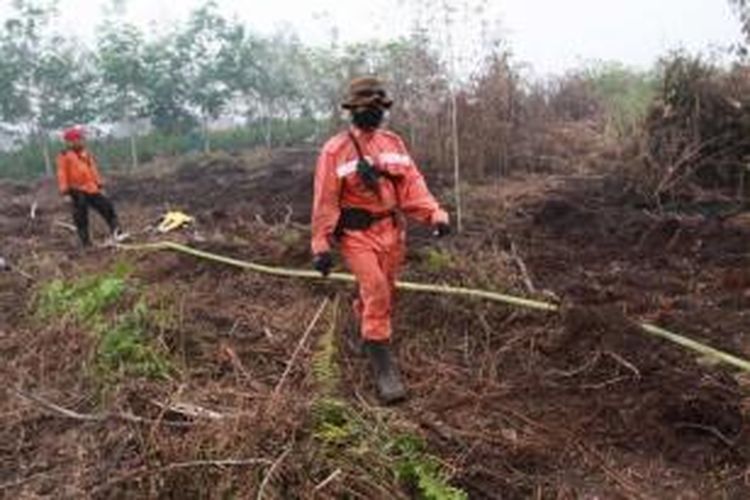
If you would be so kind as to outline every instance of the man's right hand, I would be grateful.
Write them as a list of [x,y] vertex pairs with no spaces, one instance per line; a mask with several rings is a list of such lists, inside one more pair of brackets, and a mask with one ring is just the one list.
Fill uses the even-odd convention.
[[330,273],[333,266],[333,258],[330,252],[324,252],[315,255],[313,259],[313,267],[322,274],[323,277],[327,277]]
[[440,238],[447,236],[451,233],[451,227],[448,223],[442,222],[435,225],[434,230],[434,236]]

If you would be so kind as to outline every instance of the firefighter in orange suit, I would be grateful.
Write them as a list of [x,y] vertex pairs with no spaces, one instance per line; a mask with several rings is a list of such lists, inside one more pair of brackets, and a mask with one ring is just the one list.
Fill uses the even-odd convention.
[[342,105],[351,115],[351,126],[329,140],[321,151],[315,172],[312,232],[313,266],[326,277],[333,266],[332,245],[337,242],[346,264],[356,277],[359,285],[359,295],[354,305],[364,352],[369,356],[379,396],[386,404],[400,401],[407,396],[390,351],[391,323],[395,281],[405,255],[405,216],[433,227],[437,236],[444,236],[450,232],[449,219],[429,191],[422,175],[399,135],[381,128],[385,113],[392,104],[381,81],[374,77],[360,77],[350,83],[347,97]]
[[104,219],[109,227],[113,240],[117,242],[122,241],[126,236],[120,229],[117,214],[110,200],[102,193],[103,181],[97,167],[95,158],[86,148],[84,142],[85,138],[83,130],[79,127],[73,127],[64,131],[63,136],[66,148],[57,156],[57,173],[59,189],[62,195],[70,197],[74,222],[82,245],[87,248],[91,244],[89,231],[88,216],[89,207],[98,212]]

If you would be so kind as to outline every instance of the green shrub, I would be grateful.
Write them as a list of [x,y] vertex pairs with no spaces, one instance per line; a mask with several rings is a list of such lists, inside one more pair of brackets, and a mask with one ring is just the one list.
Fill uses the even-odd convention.
[[132,310],[116,318],[115,322],[99,330],[100,341],[97,350],[97,367],[106,380],[129,375],[144,376],[151,378],[166,378],[171,368],[169,361],[156,349],[152,347],[148,332],[149,322],[149,312],[145,303],[139,302]]
[[124,278],[116,275],[104,275],[84,278],[73,282],[67,283],[61,280],[54,280],[43,286],[38,294],[37,303],[37,316],[41,319],[48,319],[54,316],[72,319],[86,323],[97,323],[103,313],[123,296],[126,289],[126,284]]
[[[106,381],[114,381],[123,376],[143,376],[151,378],[166,378],[173,367],[163,352],[156,347],[150,334],[152,315],[143,299],[136,300],[134,306],[124,309],[121,303],[128,292],[137,297],[137,288],[128,283],[126,276],[130,273],[129,266],[120,265],[111,273],[86,277],[69,282],[57,279],[43,285],[37,294],[36,305],[36,316],[41,320],[60,319],[77,323],[87,328],[98,339],[93,362],[98,374]],[[119,304],[122,312],[108,314],[113,307]],[[163,313],[154,315],[157,321],[164,323]]]

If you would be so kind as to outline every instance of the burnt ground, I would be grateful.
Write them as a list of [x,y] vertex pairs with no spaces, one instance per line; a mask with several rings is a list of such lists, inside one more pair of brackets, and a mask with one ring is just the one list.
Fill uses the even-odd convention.
[[[437,242],[415,227],[404,279],[465,285],[562,302],[564,315],[537,313],[485,302],[410,293],[400,294],[396,316],[396,349],[412,398],[396,408],[377,407],[365,363],[345,349],[348,287],[267,277],[178,254],[76,249],[65,207],[48,185],[0,185],[0,253],[34,279],[10,271],[0,274],[0,347],[4,387],[0,397],[0,495],[9,498],[244,498],[261,492],[269,498],[407,498],[415,494],[366,435],[331,444],[320,437],[316,410],[322,391],[316,360],[329,325],[334,327],[335,395],[358,416],[360,433],[376,435],[405,432],[421,437],[452,483],[473,498],[748,498],[750,455],[748,380],[734,369],[716,365],[674,345],[645,335],[624,318],[651,322],[742,356],[750,356],[750,222],[745,214],[724,218],[684,213],[655,213],[634,203],[611,182],[596,176],[511,178],[497,185],[467,188],[465,233]],[[169,237],[203,249],[266,264],[308,268],[309,209],[314,150],[283,150],[269,155],[196,157],[134,175],[113,177],[110,192],[136,242],[160,239],[148,229],[166,208],[183,209],[197,218],[196,227]],[[152,333],[177,367],[166,381],[131,376],[104,388],[90,368],[97,341],[84,326],[65,320],[40,322],[34,315],[34,299],[47,281],[101,272],[127,262],[147,300],[171,319]],[[335,299],[339,322],[329,307],[305,344],[301,336],[326,296]],[[177,401],[221,413],[220,420],[165,409]],[[14,387],[96,420],[67,415],[19,396]],[[199,461],[254,458],[245,465],[206,464]],[[35,199],[39,208],[33,221],[28,210]],[[278,388],[290,360],[296,360]],[[122,414],[146,419],[137,423]]]

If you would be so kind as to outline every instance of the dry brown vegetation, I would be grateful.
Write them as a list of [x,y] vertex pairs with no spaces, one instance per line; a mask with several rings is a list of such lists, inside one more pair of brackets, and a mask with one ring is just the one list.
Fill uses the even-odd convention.
[[[750,356],[749,220],[746,212],[746,70],[721,71],[686,58],[666,63],[664,84],[642,127],[623,138],[608,130],[607,106],[580,74],[540,88],[525,88],[507,60],[499,59],[458,98],[465,177],[465,232],[445,242],[434,242],[423,229],[413,228],[406,279],[471,286],[561,302],[564,315],[540,314],[476,301],[406,293],[398,298],[396,349],[412,397],[404,406],[378,407],[364,361],[352,355],[343,342],[352,290],[335,285],[271,278],[175,254],[76,249],[65,209],[49,183],[0,185],[1,253],[16,269],[0,273],[0,484],[0,496],[8,498],[641,498],[746,498],[749,493],[748,377],[634,330],[627,318],[651,321],[738,355]],[[185,210],[198,219],[195,227],[170,236],[202,249],[273,265],[308,268],[309,211],[314,147],[232,155],[220,154],[163,160],[161,166],[112,179],[112,195],[137,242],[160,239],[149,227],[169,207]],[[394,123],[414,145],[438,195],[450,205],[448,109],[440,99],[411,103],[413,116],[395,114]]]

